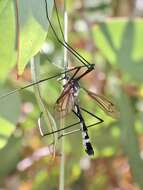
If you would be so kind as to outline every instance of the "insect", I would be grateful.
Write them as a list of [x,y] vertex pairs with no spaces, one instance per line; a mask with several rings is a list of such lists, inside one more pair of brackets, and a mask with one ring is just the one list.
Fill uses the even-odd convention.
[[[0,99],[15,93],[21,90],[23,90],[32,86],[43,82],[46,81],[57,78],[62,75],[64,74],[66,78],[62,78],[67,80],[66,84],[63,86],[63,90],[56,102],[56,109],[60,112],[62,116],[64,116],[72,111],[77,117],[80,121],[76,124],[73,124],[65,128],[54,131],[46,135],[49,135],[63,130],[71,127],[75,125],[80,124],[82,128],[69,132],[70,134],[75,132],[78,131],[82,131],[83,137],[83,143],[86,151],[89,155],[93,155],[94,152],[91,143],[90,143],[88,134],[87,129],[92,126],[103,122],[103,120],[99,118],[85,109],[80,107],[77,99],[79,90],[81,88],[92,98],[98,103],[103,110],[111,116],[113,117],[117,115],[117,111],[113,103],[112,103],[105,98],[92,92],[88,90],[87,90],[79,85],[79,80],[86,75],[95,69],[95,64],[90,63],[76,51],[65,41],[63,33],[58,14],[58,12],[55,0],[54,1],[56,12],[57,18],[61,32],[63,37],[63,41],[59,38],[49,18],[47,6],[47,1],[45,0],[46,14],[49,24],[57,41],[61,44],[81,62],[82,66],[78,66],[67,70],[50,77],[42,79],[36,82],[32,83],[29,84],[23,87],[19,88],[1,96],[0,95]],[[95,124],[93,124],[89,126],[87,126],[82,115],[81,110],[93,116],[99,120],[100,121]],[[71,77],[66,75],[71,72],[75,72],[74,73]],[[85,69],[80,75],[79,72],[83,69]],[[65,136],[65,133],[58,137],[60,138],[63,136]],[[40,127],[40,122],[39,125]]]
[[39,117],[38,124],[41,135],[44,136],[50,135],[54,133],[59,133],[59,132],[70,128],[78,124],[80,124],[81,128],[76,130],[65,133],[59,136],[59,138],[71,134],[75,132],[80,131],[82,132],[82,139],[85,150],[88,155],[93,155],[94,151],[89,138],[88,131],[88,127],[82,115],[81,110],[85,112],[99,120],[99,122],[93,124],[89,127],[99,124],[103,122],[103,120],[92,113],[83,108],[79,106],[78,99],[78,93],[80,89],[81,88],[83,88],[86,93],[98,103],[102,110],[106,112],[109,115],[113,117],[117,117],[118,116],[118,112],[114,104],[101,95],[98,95],[84,88],[80,87],[79,80],[87,74],[88,74],[88,70],[84,72],[80,75],[76,76],[80,68],[77,68],[72,77],[67,76],[62,78],[62,79],[66,79],[66,82],[64,86],[63,85],[63,90],[56,102],[56,108],[62,116],[64,116],[72,111],[76,116],[79,120],[79,122],[71,125],[67,127],[48,133],[43,133],[42,128],[41,121]]
[[[77,105],[78,100],[77,98],[80,87],[79,82],[80,79],[93,70],[95,65],[82,60],[83,65],[87,67],[87,70],[78,76],[77,75],[81,69],[81,67],[75,68],[75,71],[72,77],[68,77],[67,75],[61,79],[66,79],[66,82],[64,86],[63,85],[63,90],[60,95],[56,102],[56,108],[60,113],[63,117],[64,116],[72,111],[78,118],[80,122],[71,125],[67,127],[50,133],[45,134],[42,132],[40,120],[39,118],[39,127],[42,136],[46,136],[69,128],[74,126],[75,125],[80,124],[81,126],[80,131],[81,129],[82,133],[83,144],[88,155],[93,155],[94,151],[89,138],[88,131],[88,127],[90,126],[86,126],[84,119],[81,113],[81,109],[90,114],[93,116],[92,113],[91,113],[84,109],[79,107],[78,103]],[[98,103],[101,108],[108,114],[113,117],[115,117],[118,115],[116,109],[116,108],[113,103],[112,103],[102,96],[98,96],[98,95],[83,88],[86,93]],[[53,27],[49,18],[47,8],[46,10],[46,14],[50,25],[56,38],[58,41],[60,43],[69,50],[73,53],[75,51],[66,42],[64,39],[64,36],[62,31],[62,27],[61,27],[57,9],[55,1],[54,0],[55,5],[57,18],[59,23],[64,42],[61,41],[58,37]],[[60,138],[68,134],[72,134],[74,132],[79,131],[79,129],[76,130],[62,134],[62,135],[58,137]],[[103,122],[104,121],[100,118],[94,115],[94,117],[98,118],[99,122],[96,123],[96,125]],[[79,55],[80,54],[76,54],[76,56]]]
[[[42,133],[42,128],[41,124],[40,117],[38,121],[38,125],[40,130],[41,135],[44,136],[50,135],[64,130],[70,128],[71,128],[76,125],[80,124],[81,128],[76,130],[65,133],[59,136],[59,139],[64,136],[80,131],[82,132],[82,138],[83,144],[88,155],[93,155],[94,151],[90,142],[88,132],[88,128],[101,123],[103,122],[103,120],[92,113],[83,108],[79,106],[78,101],[78,93],[81,87],[85,92],[98,103],[103,110],[104,111],[109,115],[113,117],[116,117],[118,112],[114,104],[112,103],[104,97],[100,95],[98,95],[80,86],[79,81],[79,80],[91,71],[87,70],[81,74],[77,76],[78,72],[83,68],[85,67],[81,66],[80,66],[66,71],[66,75],[61,80],[67,79],[65,80],[67,81],[63,87],[63,90],[61,94],[58,98],[55,106],[59,113],[62,113],[62,116],[64,116],[72,111],[76,116],[79,120],[80,121],[76,123],[62,129],[56,130],[58,131],[53,131],[47,134]],[[49,78],[43,79],[34,83],[32,83],[28,85],[15,90],[7,94],[0,97],[0,98],[5,97],[18,91],[32,86],[38,84],[36,83],[41,83],[48,80],[55,79],[55,78],[60,76],[65,73],[65,72],[50,77]],[[81,110],[85,112],[99,120],[100,121],[89,126],[87,126],[85,121],[81,113]],[[74,74],[70,77],[70,75],[67,76],[68,72],[69,73],[74,70]]]

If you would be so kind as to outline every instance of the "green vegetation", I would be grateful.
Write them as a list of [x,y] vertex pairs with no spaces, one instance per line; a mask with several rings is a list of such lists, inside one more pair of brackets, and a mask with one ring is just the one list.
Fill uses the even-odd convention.
[[[143,78],[143,21],[141,17],[136,17],[134,12],[138,11],[136,4],[130,4],[130,0],[126,1],[123,9],[122,1],[98,1],[88,2],[67,0],[69,35],[68,33],[69,44],[90,62],[95,64],[95,71],[83,78],[80,84],[86,88],[102,95],[116,104],[120,112],[120,116],[117,120],[110,117],[103,112],[94,100],[89,97],[83,90],[80,90],[79,97],[80,105],[104,120],[102,124],[89,129],[89,133],[94,149],[95,153],[94,157],[89,158],[84,151],[80,132],[64,137],[64,142],[61,141],[56,139],[56,149],[55,158],[54,160],[48,146],[53,141],[53,136],[41,137],[38,128],[37,123],[41,110],[47,108],[48,119],[44,122],[42,117],[42,123],[46,132],[52,129],[47,125],[49,117],[54,128],[59,127],[60,123],[59,117],[55,112],[55,103],[61,92],[61,82],[57,78],[40,83],[37,89],[30,87],[0,99],[0,188],[11,190],[13,189],[28,190],[53,190],[59,188],[60,170],[61,148],[64,143],[65,155],[65,163],[64,167],[65,171],[65,189],[84,190],[96,190],[115,189],[117,188],[126,190],[131,189],[143,189],[143,163],[142,159],[143,133],[143,88],[142,84]],[[40,79],[52,76],[63,71],[63,48],[56,40],[50,28],[46,16],[44,0],[17,0],[13,1],[0,0],[0,96],[11,91],[29,84],[34,77]],[[53,2],[48,0],[48,8],[52,23],[55,30],[62,40],[62,37],[56,17]],[[31,75],[31,70],[29,63],[33,56],[37,56],[38,61],[34,61],[37,65],[38,70]],[[77,121],[74,114],[70,113],[65,118],[65,127]],[[70,66],[82,65],[74,56],[69,53],[68,58]],[[91,124],[97,120],[87,114],[83,114],[87,125]],[[63,23],[62,5],[56,0],[62,25]],[[40,99],[37,103],[37,95],[39,88],[43,106],[39,105]],[[74,129],[81,126],[75,126]]]

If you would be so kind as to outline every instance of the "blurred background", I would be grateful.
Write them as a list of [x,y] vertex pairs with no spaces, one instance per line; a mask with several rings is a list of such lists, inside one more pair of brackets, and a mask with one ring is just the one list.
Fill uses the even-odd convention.
[[[67,0],[68,22],[68,38],[69,44],[91,63],[95,63],[95,71],[83,78],[80,82],[84,87],[98,94],[102,94],[108,99],[115,104],[120,111],[120,118],[116,120],[110,117],[101,110],[93,99],[91,99],[82,89],[79,94],[80,105],[104,120],[103,124],[90,128],[89,133],[95,154],[92,158],[87,156],[82,145],[82,141],[80,132],[64,137],[65,161],[65,189],[70,190],[116,190],[134,190],[143,189],[143,124],[143,87],[142,83],[143,79],[143,22],[142,18],[143,12],[143,2],[139,0],[79,0],[77,1]],[[60,170],[60,163],[61,155],[60,153],[61,143],[60,139],[56,148],[56,155],[53,161],[49,145],[53,137],[41,137],[37,125],[37,121],[41,112],[36,99],[33,87],[31,87],[0,99],[0,190],[54,190],[58,189]],[[31,70],[28,62],[32,56],[38,53],[38,61],[40,65],[38,73],[40,79],[51,76],[61,72],[63,68],[63,47],[58,43],[49,27],[47,33],[47,21],[44,16],[45,5],[40,1],[21,1],[18,6],[12,2],[1,1],[0,8],[0,22],[2,26],[0,30],[0,47],[1,51],[0,56],[0,96],[13,90],[31,83]],[[59,127],[59,122],[54,113],[54,105],[61,91],[61,83],[55,79],[40,84],[40,91],[45,104],[57,123],[57,127]],[[55,14],[55,8],[51,1],[48,1],[48,7],[51,12],[51,23],[61,39],[60,29]],[[63,25],[63,0],[56,0],[59,14],[62,25]],[[68,62],[70,66],[82,65],[74,56],[68,53]],[[77,121],[73,114],[69,114],[65,119],[65,127]],[[91,124],[96,120],[91,116],[85,113],[84,117],[88,125]],[[51,129],[43,122],[44,130],[47,132]]]

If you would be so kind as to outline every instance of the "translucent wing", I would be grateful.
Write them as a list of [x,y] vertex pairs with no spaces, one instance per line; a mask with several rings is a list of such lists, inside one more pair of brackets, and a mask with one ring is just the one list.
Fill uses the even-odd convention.
[[104,97],[105,96],[99,95],[86,89],[84,89],[90,97],[94,99],[102,110],[110,116],[117,119],[118,117],[119,119],[120,114],[118,110],[115,105]]
[[73,105],[74,107],[75,97],[73,95],[73,90],[71,85],[69,84],[71,83],[67,83],[67,85],[65,85],[64,89],[59,97],[56,102],[55,109],[57,113],[58,111],[58,115],[62,116],[63,117],[72,111]]

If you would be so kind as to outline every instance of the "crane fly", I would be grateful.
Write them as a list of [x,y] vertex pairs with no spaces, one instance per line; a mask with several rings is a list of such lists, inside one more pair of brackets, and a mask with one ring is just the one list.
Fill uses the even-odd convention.
[[[92,71],[92,69],[90,70],[88,69],[81,74],[77,76],[78,72],[85,66],[80,66],[78,67],[69,69],[66,73],[66,76],[61,79],[62,80],[66,79],[66,81],[67,81],[63,87],[63,91],[62,92],[56,101],[55,106],[56,108],[62,115],[63,116],[72,111],[77,117],[80,121],[76,123],[64,128],[57,130],[58,131],[53,131],[47,134],[42,133],[42,128],[41,123],[39,117],[38,124],[41,135],[44,136],[50,135],[54,133],[59,132],[72,127],[76,125],[80,124],[81,128],[76,130],[65,133],[59,136],[59,139],[64,136],[80,131],[82,132],[82,138],[83,144],[88,155],[93,155],[94,153],[92,146],[90,142],[88,132],[88,128],[101,123],[103,122],[103,120],[92,113],[83,108],[81,108],[78,104],[78,95],[80,88],[84,89],[85,92],[99,104],[103,111],[104,111],[109,115],[113,117],[118,113],[116,108],[114,104],[107,100],[104,96],[98,95],[80,86],[79,81],[79,80],[90,72]],[[64,72],[54,76],[44,79],[15,90],[1,97],[0,98],[5,97],[16,92],[17,91],[22,90],[24,89],[45,81],[53,79],[62,75],[66,72]],[[100,121],[91,125],[87,126],[85,121],[81,113],[81,110],[89,114],[99,120]],[[67,77],[67,73],[71,73],[69,72],[74,71],[74,73],[70,78],[69,74]]]
[[[78,93],[81,87],[93,100],[94,99],[97,103],[102,109],[104,111],[109,115],[113,117],[116,117],[118,112],[116,108],[113,103],[112,103],[102,96],[94,93],[84,88],[82,88],[79,83],[80,79],[95,69],[95,64],[90,63],[83,57],[72,47],[66,42],[64,36],[61,25],[55,0],[54,0],[54,4],[56,12],[56,15],[60,30],[63,39],[62,40],[58,37],[57,33],[54,28],[49,17],[47,1],[45,0],[44,0],[45,2],[46,16],[53,33],[54,36],[58,43],[60,43],[63,47],[67,48],[67,50],[79,60],[82,65],[81,66],[77,66],[60,73],[56,74],[55,76],[51,76],[40,80],[9,92],[9,93],[0,96],[0,100],[1,99],[17,92],[46,81],[51,80],[63,75],[64,73],[65,77],[62,79],[66,79],[67,83],[63,86],[63,90],[60,95],[56,101],[55,105],[55,109],[63,116],[71,112],[73,112],[79,120],[80,121],[76,123],[61,129],[45,134],[43,134],[41,126],[40,119],[39,120],[39,125],[40,131],[43,136],[49,135],[54,133],[59,132],[72,127],[73,126],[80,124],[81,128],[68,132],[69,133],[64,133],[59,136],[59,139],[64,136],[70,134],[74,133],[78,131],[82,131],[82,137],[84,146],[86,151],[88,155],[93,155],[94,153],[92,146],[90,142],[88,132],[88,128],[103,122],[103,120],[92,113],[83,108],[79,106],[78,101]],[[86,125],[86,123],[82,115],[81,110],[85,112],[99,120],[99,122],[97,122],[91,125]],[[73,70],[74,72],[73,76],[67,76],[68,73],[72,72]],[[86,70],[77,76],[77,75],[82,69],[83,68]]]
[[[76,125],[80,124],[81,128],[63,134],[59,136],[59,138],[74,133],[78,131],[82,131],[82,137],[83,145],[85,149],[85,151],[90,157],[90,155],[94,155],[94,151],[88,134],[88,128],[95,125],[99,124],[103,122],[103,120],[92,113],[83,108],[79,106],[78,101],[78,95],[80,88],[82,88],[90,97],[96,101],[102,110],[112,117],[117,118],[118,114],[118,112],[115,105],[104,97],[105,96],[98,95],[84,88],[80,87],[79,80],[90,72],[90,70],[87,70],[81,74],[77,76],[77,75],[81,68],[77,68],[74,73],[71,77],[67,76],[67,75],[60,80],[66,80],[66,82],[64,86],[63,85],[63,90],[60,95],[56,102],[55,108],[60,114],[60,116],[64,116],[71,112],[72,111],[76,116],[79,120],[80,121],[64,128],[48,133],[43,133],[42,128],[42,126],[39,117],[38,124],[41,135],[44,136],[51,135],[51,134],[66,130]],[[82,115],[81,110],[89,114],[99,120],[99,122],[97,122],[89,126],[87,126],[85,121]]]

